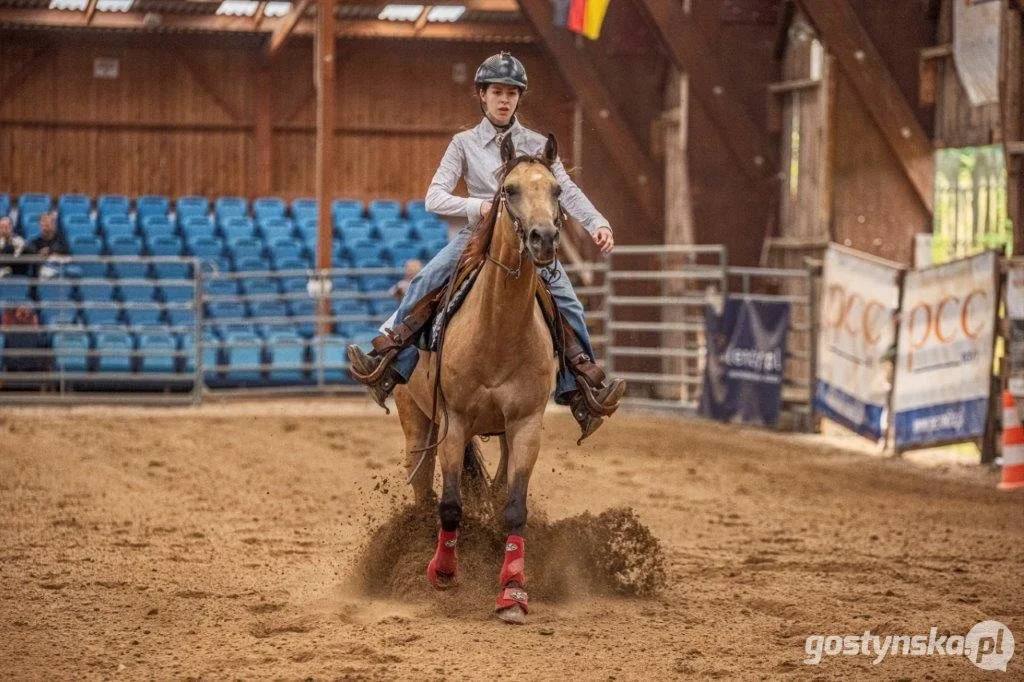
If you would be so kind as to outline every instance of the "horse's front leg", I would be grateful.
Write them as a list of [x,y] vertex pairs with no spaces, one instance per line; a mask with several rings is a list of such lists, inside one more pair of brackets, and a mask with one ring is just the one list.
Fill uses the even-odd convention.
[[438,449],[440,458],[442,475],[442,493],[439,505],[440,529],[435,553],[428,565],[427,576],[432,585],[438,589],[445,589],[458,583],[458,558],[457,554],[458,532],[462,516],[462,504],[460,487],[464,453],[469,436],[455,423],[449,425],[449,433]]
[[496,602],[497,617],[506,622],[520,624],[525,622],[525,617],[528,612],[525,567],[525,530],[527,519],[527,498],[529,481],[538,455],[541,440],[542,420],[539,416],[510,427],[506,432],[509,446],[509,458],[507,476],[507,499],[505,510],[506,541],[504,559],[499,578],[501,589]]

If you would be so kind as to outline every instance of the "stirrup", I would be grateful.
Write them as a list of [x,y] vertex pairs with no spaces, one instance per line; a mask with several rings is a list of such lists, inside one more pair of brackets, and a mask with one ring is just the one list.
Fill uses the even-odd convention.
[[353,378],[366,386],[370,395],[378,405],[384,409],[387,415],[391,413],[385,402],[398,382],[395,371],[391,367],[391,363],[397,354],[397,349],[388,350],[384,355],[379,357],[366,355],[356,344],[348,345],[347,354],[350,362],[349,373]]
[[584,440],[595,432],[601,425],[606,417],[611,416],[618,409],[620,400],[626,390],[626,382],[621,379],[612,379],[608,385],[596,390],[585,383],[578,382],[579,388],[570,401],[571,412],[581,428],[581,435],[576,444],[581,445]]

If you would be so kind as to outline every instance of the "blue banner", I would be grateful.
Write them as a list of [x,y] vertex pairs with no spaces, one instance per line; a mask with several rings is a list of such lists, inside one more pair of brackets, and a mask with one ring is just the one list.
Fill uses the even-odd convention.
[[702,396],[702,413],[716,420],[770,426],[777,425],[781,402],[786,340],[788,331],[790,307],[787,302],[771,302],[740,299],[728,299],[720,316],[710,305],[705,307],[706,336],[708,349]]
[[818,380],[814,404],[815,410],[824,417],[845,425],[859,434],[877,441],[884,435],[883,420],[885,406],[868,403],[824,381]]

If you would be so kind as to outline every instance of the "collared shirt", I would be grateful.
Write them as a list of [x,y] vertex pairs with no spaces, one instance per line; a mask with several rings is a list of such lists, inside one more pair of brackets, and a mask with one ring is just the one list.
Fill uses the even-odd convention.
[[[426,209],[439,215],[462,218],[472,224],[479,218],[481,204],[492,200],[499,187],[499,179],[495,174],[501,166],[500,142],[503,136],[494,126],[485,116],[477,127],[454,135],[431,182],[425,197]],[[551,169],[562,190],[560,201],[566,212],[580,223],[591,235],[602,227],[609,227],[609,223],[570,178],[560,160],[556,160]],[[523,126],[516,119],[505,134],[511,134],[517,154],[542,155],[547,141],[546,137]],[[452,192],[461,177],[465,177],[469,198],[454,196]]]

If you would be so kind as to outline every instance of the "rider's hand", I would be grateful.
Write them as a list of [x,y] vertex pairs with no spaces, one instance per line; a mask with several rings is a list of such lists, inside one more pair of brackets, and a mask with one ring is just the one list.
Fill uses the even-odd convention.
[[487,215],[490,211],[493,205],[489,202],[485,201],[480,204],[480,215],[483,216]]
[[612,232],[609,227],[601,227],[594,233],[593,238],[595,244],[599,247],[602,254],[610,254],[614,247],[614,240]]

